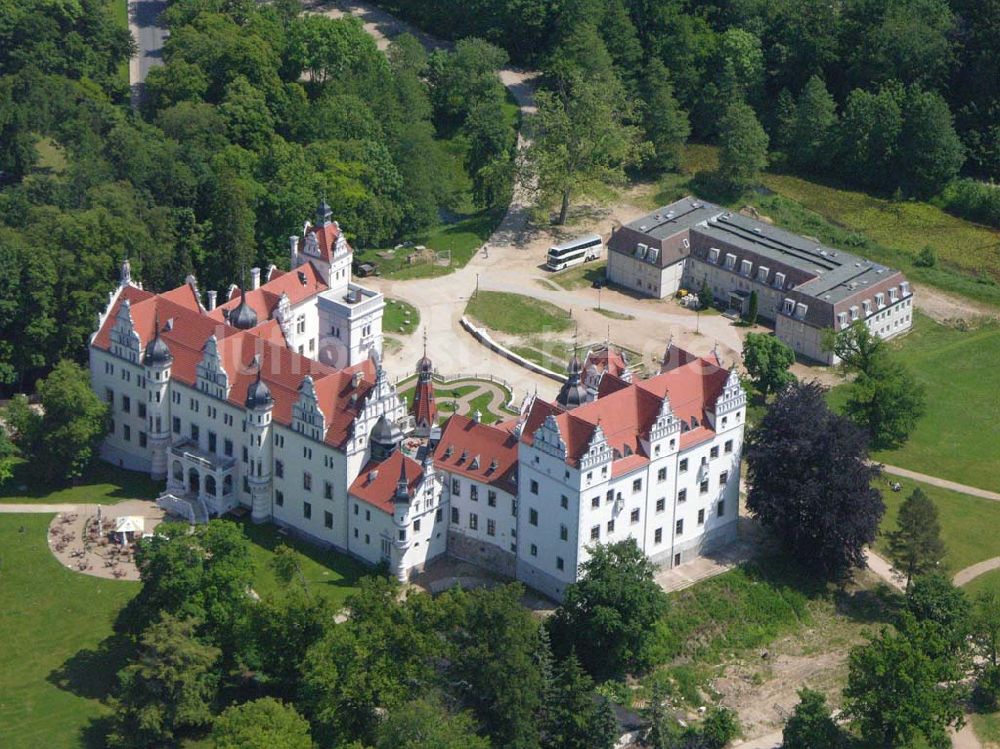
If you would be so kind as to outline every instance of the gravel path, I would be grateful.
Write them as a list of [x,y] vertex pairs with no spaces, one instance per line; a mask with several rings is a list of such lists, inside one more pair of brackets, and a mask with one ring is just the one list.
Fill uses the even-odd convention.
[[969,566],[957,572],[953,578],[953,585],[959,587],[990,571],[1000,568],[1000,555]]
[[918,481],[949,490],[994,501],[1000,501],[1000,493],[982,489],[958,483],[891,465],[883,465],[883,469],[887,473]]

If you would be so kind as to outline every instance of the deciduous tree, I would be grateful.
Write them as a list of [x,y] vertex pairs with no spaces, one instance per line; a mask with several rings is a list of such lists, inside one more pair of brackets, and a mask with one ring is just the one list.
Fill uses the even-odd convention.
[[837,749],[841,738],[840,731],[832,716],[824,693],[805,688],[798,692],[800,701],[795,707],[792,714],[784,725],[782,743],[783,749]]
[[754,384],[765,400],[770,395],[778,392],[797,378],[788,370],[795,360],[794,353],[789,346],[773,335],[766,333],[749,333],[744,341],[743,350],[744,365]]
[[308,723],[293,707],[271,697],[266,697],[229,707],[216,718],[212,727],[211,740],[214,749],[314,749]]
[[878,491],[871,484],[881,469],[868,461],[866,434],[849,420],[831,412],[825,403],[823,387],[814,382],[792,384],[782,391],[772,403],[758,426],[751,430],[747,440],[748,481],[751,487],[747,500],[747,508],[764,526],[773,530],[783,545],[802,564],[832,578],[838,578],[866,565],[865,546],[874,541],[885,507]]
[[377,733],[376,749],[491,749],[489,740],[477,735],[475,722],[469,713],[452,714],[439,698],[431,697],[418,699],[405,704],[390,713],[388,717],[379,727]]
[[632,539],[612,544],[594,546],[590,551],[591,557],[580,567],[580,579],[567,587],[564,601],[548,623],[554,649],[558,655],[575,651],[590,674],[599,679],[648,667],[647,644],[667,606],[666,596],[654,579],[654,566]]

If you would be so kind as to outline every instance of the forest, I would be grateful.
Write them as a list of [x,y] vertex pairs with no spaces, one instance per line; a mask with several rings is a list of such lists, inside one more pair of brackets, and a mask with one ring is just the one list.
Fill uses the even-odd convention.
[[302,15],[298,0],[262,4],[224,0],[175,0],[161,18],[170,31],[162,65],[149,73],[141,112],[130,109],[126,62],[136,49],[126,28],[115,19],[108,0],[0,0],[0,391],[23,391],[62,358],[84,360],[87,339],[127,254],[137,277],[151,290],[173,288],[195,273],[201,288],[225,289],[252,265],[286,264],[288,236],[299,232],[324,197],[355,247],[384,247],[465,211],[502,211],[508,200],[513,168],[514,124],[503,112],[507,95],[495,72],[508,60],[505,51],[475,39],[429,56],[413,37],[402,36],[383,54],[356,20]]
[[[107,0],[0,0],[0,391],[25,391],[63,357],[79,360],[125,253],[148,288],[172,288],[193,272],[203,288],[226,288],[251,264],[283,263],[287,241],[325,196],[356,248],[386,247],[470,211],[503,213],[518,168],[537,185],[539,208],[557,207],[561,224],[574,197],[635,178],[652,178],[677,168],[685,142],[718,143],[721,163],[717,181],[694,184],[703,197],[731,202],[752,188],[764,166],[898,200],[925,199],[970,220],[1000,226],[1000,99],[1000,0],[711,0],[383,0],[380,5],[455,43],[454,51],[427,55],[414,38],[403,35],[383,55],[355,20],[303,15],[300,0],[173,0],[163,18],[171,31],[162,66],[150,72],[141,111],[131,111],[125,70],[134,45]],[[515,127],[496,70],[509,63],[542,69],[533,148],[515,164]]]

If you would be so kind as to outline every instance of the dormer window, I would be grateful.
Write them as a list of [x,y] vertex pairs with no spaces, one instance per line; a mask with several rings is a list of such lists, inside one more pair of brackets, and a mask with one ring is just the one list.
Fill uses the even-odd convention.
[[757,281],[761,283],[766,283],[769,275],[769,268],[763,266],[759,266],[757,272]]
[[885,306],[885,297],[884,293],[876,293],[875,298],[876,306],[880,309]]
[[786,277],[784,273],[776,272],[774,279],[774,287],[779,289],[783,289],[785,285],[785,281]]
[[864,300],[862,304],[866,318],[872,314],[872,304],[870,300]]
[[728,270],[734,270],[736,261],[736,256],[731,253],[727,253],[725,257],[725,268]]
[[751,275],[753,263],[749,260],[742,260],[740,270],[741,275],[748,277]]
[[805,304],[797,303],[795,311],[795,317],[799,319],[804,319],[806,315],[808,308]]
[[645,243],[638,243],[635,251],[634,256],[639,259],[644,259],[647,253],[648,247]]
[[719,259],[720,254],[720,250],[717,248],[711,248],[709,251],[708,262],[713,264],[717,264]]
[[893,287],[889,289],[889,298],[891,303],[897,302],[899,298],[899,293],[897,287]]
[[846,328],[848,325],[848,317],[846,312],[839,312],[838,315],[838,321],[841,328]]
[[910,286],[909,282],[901,282],[900,286],[901,292],[903,297],[906,297],[910,295]]
[[852,322],[859,319],[859,309],[856,305],[850,307],[850,318]]
[[794,311],[795,307],[795,303],[793,299],[786,298],[783,303],[782,312],[787,315],[792,315]]

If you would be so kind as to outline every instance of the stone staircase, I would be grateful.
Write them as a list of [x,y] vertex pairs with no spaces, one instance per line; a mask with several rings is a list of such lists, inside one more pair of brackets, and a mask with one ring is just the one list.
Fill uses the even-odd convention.
[[199,524],[208,522],[208,512],[203,501],[196,497],[174,493],[168,490],[161,494],[157,500],[157,506],[169,514],[186,519],[190,524]]

